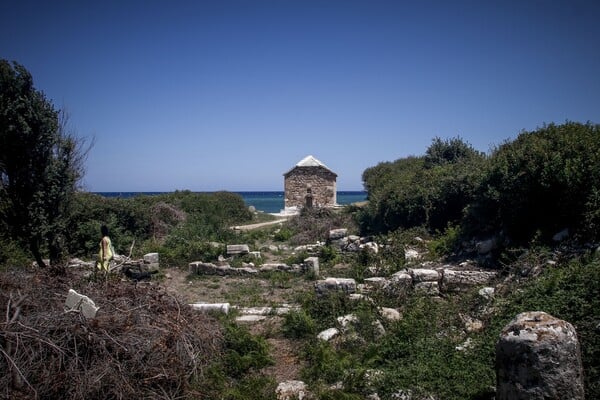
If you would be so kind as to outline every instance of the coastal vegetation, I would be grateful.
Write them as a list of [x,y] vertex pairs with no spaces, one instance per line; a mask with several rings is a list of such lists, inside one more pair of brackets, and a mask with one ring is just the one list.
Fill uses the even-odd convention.
[[[340,210],[311,209],[279,224],[248,231],[236,231],[230,227],[264,220],[263,214],[250,211],[240,195],[224,192],[199,194],[188,191],[129,198],[109,198],[76,190],[85,151],[59,121],[59,114],[33,85],[29,74],[21,65],[0,61],[0,306],[7,318],[0,328],[2,396],[13,398],[51,398],[60,393],[67,398],[122,398],[137,395],[153,398],[275,399],[276,375],[303,379],[318,399],[363,399],[375,393],[384,400],[399,394],[412,399],[492,399],[495,391],[495,348],[501,329],[519,312],[541,310],[575,325],[582,349],[586,398],[600,398],[600,126],[588,123],[549,124],[497,146],[488,154],[479,152],[462,138],[434,139],[425,153],[375,165],[362,174],[369,203]],[[374,289],[365,297],[352,299],[343,292],[316,293],[317,277],[351,278],[364,285],[369,277],[389,276],[416,266],[410,252],[418,254],[418,263],[472,265],[497,274],[494,297],[484,298],[477,288],[432,296],[412,290],[394,294]],[[85,270],[67,268],[67,258],[96,259],[101,224],[107,225],[117,253],[136,258],[153,251],[160,254],[161,271],[146,285],[116,273],[104,278]],[[226,255],[232,268],[261,265],[268,262],[300,265],[309,256],[320,257],[320,273],[293,273],[279,270],[259,271],[245,278],[188,274],[188,264],[193,261],[215,262]],[[240,307],[295,304],[283,317],[274,312],[266,323],[248,327],[237,322],[238,310],[225,315],[199,315],[186,305],[201,297],[212,302],[231,302]],[[96,299],[102,311],[92,320],[63,310],[64,296],[71,287]],[[346,252],[331,239],[330,231],[341,228],[349,235],[378,244],[378,252],[365,247]],[[333,327],[342,328],[340,317],[353,316],[345,334],[331,341],[317,339],[317,333]],[[228,256],[226,245],[243,242],[261,255]],[[398,310],[399,318],[383,318],[383,308]],[[465,329],[465,321],[478,320],[478,329]],[[477,247],[484,241],[492,244],[487,252]]]

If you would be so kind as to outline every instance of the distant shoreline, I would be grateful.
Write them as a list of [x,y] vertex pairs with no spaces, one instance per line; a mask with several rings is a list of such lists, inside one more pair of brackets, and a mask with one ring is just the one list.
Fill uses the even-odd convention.
[[[256,210],[268,213],[279,213],[284,207],[284,191],[228,191],[231,193],[235,193],[240,195],[248,206],[253,206]],[[367,195],[366,191],[340,191],[337,191],[337,203],[340,205],[345,205],[362,202],[366,200]],[[129,198],[146,195],[156,195],[174,193],[177,191],[172,191],[168,192],[89,192],[109,198]],[[220,191],[199,191],[201,192],[190,191],[194,193],[216,193]]]

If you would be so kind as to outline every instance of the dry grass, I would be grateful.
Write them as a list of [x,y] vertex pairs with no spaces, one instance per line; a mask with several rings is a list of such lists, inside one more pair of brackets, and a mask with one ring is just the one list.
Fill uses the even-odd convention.
[[[71,276],[59,278],[38,273],[27,273],[20,271],[0,274],[0,308],[5,314],[5,319],[0,325],[0,396],[4,398],[124,399],[129,398],[168,399],[202,398],[198,383],[202,379],[205,368],[222,353],[222,335],[218,324],[208,316],[194,312],[175,297],[156,285],[135,285],[117,280],[91,282]],[[100,308],[95,319],[86,319],[77,312],[63,312],[63,304],[70,286],[94,300]]]

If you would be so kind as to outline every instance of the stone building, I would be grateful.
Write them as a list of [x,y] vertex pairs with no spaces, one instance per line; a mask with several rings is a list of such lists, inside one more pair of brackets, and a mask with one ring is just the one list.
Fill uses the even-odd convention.
[[285,206],[285,210],[294,209],[300,209],[306,207],[332,207],[336,205],[336,181],[337,175],[320,161],[310,155],[303,159],[290,170],[284,174]]

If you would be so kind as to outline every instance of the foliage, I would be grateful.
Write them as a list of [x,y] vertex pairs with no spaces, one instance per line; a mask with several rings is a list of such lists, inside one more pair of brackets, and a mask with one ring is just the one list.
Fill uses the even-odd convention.
[[257,370],[272,364],[273,362],[269,354],[269,348],[265,339],[259,336],[255,336],[250,333],[248,329],[233,322],[226,321],[224,325],[224,333],[225,349],[224,362],[227,375],[233,377],[240,377],[244,374],[252,370]]
[[221,322],[223,333],[223,354],[207,368],[203,378],[199,380],[196,385],[199,392],[203,394],[203,398],[237,400],[274,399],[275,387],[273,380],[260,374],[259,370],[272,364],[272,360],[269,355],[269,346],[263,337],[252,335],[246,327],[239,325],[229,317],[221,317]]
[[442,234],[436,235],[438,236],[427,245],[432,258],[438,258],[448,256],[458,251],[460,246],[461,232],[460,226],[455,226],[449,225]]
[[484,237],[501,232],[514,245],[526,245],[535,237],[540,243],[549,243],[554,234],[566,228],[580,240],[597,241],[600,237],[600,125],[567,122],[561,125],[550,124],[531,132],[523,131],[514,141],[509,141],[496,148],[488,158],[459,138],[445,140],[435,138],[424,156],[403,158],[392,162],[381,163],[364,171],[363,179],[369,202],[367,206],[357,211],[357,219],[362,233],[384,233],[421,225],[431,232],[441,231],[450,227],[458,227],[446,233],[456,234],[452,242],[440,243],[436,253],[455,250],[460,236]]
[[235,237],[229,226],[252,218],[240,196],[232,193],[195,193],[188,191],[177,191],[172,193],[157,195],[142,195],[129,198],[109,198],[89,193],[77,193],[73,207],[66,240],[70,254],[90,257],[96,253],[99,239],[99,229],[102,224],[107,225],[117,253],[127,254],[132,243],[136,241],[135,250],[155,251],[161,253],[161,264],[168,266],[175,266],[186,264],[192,260],[215,260],[219,254],[223,254],[223,247],[212,245],[211,241],[230,241]]
[[425,158],[425,166],[429,168],[438,165],[444,165],[462,162],[465,160],[481,158],[485,155],[477,151],[460,137],[443,140],[436,136],[426,151]]
[[21,65],[0,59],[0,224],[9,237],[28,247],[40,267],[45,265],[42,254],[47,253],[53,266],[58,266],[64,255],[64,244],[67,221],[76,186],[83,173],[83,159],[85,155],[80,141],[66,130],[66,120],[53,106],[43,93],[34,88],[31,74]]
[[323,330],[335,326],[337,322],[336,317],[347,314],[356,307],[356,303],[349,299],[345,293],[341,292],[329,292],[318,297],[313,291],[309,293],[305,293],[298,299],[307,315],[315,321],[318,330]]
[[292,311],[286,314],[282,326],[282,331],[285,337],[292,338],[304,338],[316,334],[316,323],[304,310],[300,310],[298,311]]
[[526,244],[539,230],[542,240],[547,242],[557,232],[566,228],[586,234],[590,240],[600,240],[600,195],[600,125],[567,122],[561,125],[550,124],[531,132],[522,132],[514,141],[503,144],[494,151],[490,159],[488,168],[475,200],[471,206],[465,224],[472,232],[479,233],[495,232],[502,230],[516,243]]
[[303,356],[307,362],[307,367],[302,370],[302,378],[312,383],[321,382],[332,384],[342,380],[346,370],[351,369],[354,363],[351,354],[344,352],[338,352],[327,342],[319,340],[313,340],[307,344],[303,350]]
[[474,197],[475,191],[481,179],[481,167],[485,161],[484,155],[459,138],[443,141],[436,137],[428,149],[426,156],[400,159],[392,163],[387,162],[368,169],[363,174],[363,181],[368,193],[369,204],[357,214],[362,233],[384,233],[401,228],[408,228],[422,225],[433,231],[443,229],[448,225],[460,222],[464,209]]
[[318,255],[321,265],[333,265],[341,258],[339,252],[336,247],[329,245],[325,245],[327,246],[323,246],[319,249],[319,253]]

